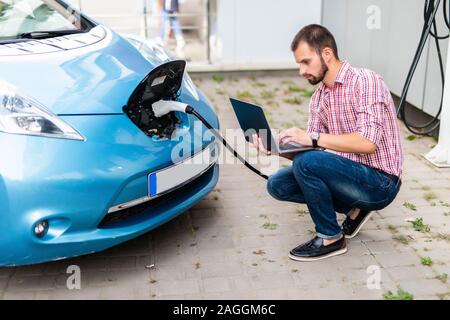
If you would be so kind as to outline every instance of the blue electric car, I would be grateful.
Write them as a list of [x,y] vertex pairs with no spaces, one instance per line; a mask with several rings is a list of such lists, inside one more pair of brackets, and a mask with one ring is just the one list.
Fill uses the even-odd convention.
[[57,0],[0,0],[0,266],[33,264],[98,252],[148,232],[184,212],[212,191],[218,180],[218,146],[214,139],[206,139],[191,115],[178,112],[171,112],[159,118],[154,115],[152,104],[160,100],[177,100],[191,105],[217,129],[219,124],[216,115],[207,99],[194,85],[185,70],[185,62],[171,59],[161,47],[138,38],[124,37],[72,9],[67,3]]

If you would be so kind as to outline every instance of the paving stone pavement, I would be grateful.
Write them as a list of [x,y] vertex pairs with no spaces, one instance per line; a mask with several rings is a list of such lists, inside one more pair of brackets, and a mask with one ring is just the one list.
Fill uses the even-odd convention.
[[[357,237],[348,242],[348,254],[321,261],[305,263],[292,261],[287,256],[290,249],[311,238],[314,228],[305,205],[277,202],[267,194],[264,180],[250,172],[240,164],[224,164],[221,168],[221,179],[214,192],[187,212],[152,232],[106,251],[77,258],[31,266],[0,269],[0,298],[5,299],[301,299],[384,299],[390,290],[393,296],[399,294],[400,289],[413,295],[414,299],[448,299],[450,295],[450,284],[447,280],[450,268],[450,169],[438,169],[427,162],[422,156],[436,144],[434,139],[411,136],[401,124],[405,157],[405,169],[402,188],[395,201],[385,209],[376,212]],[[295,72],[203,74],[194,75],[194,80],[210,99],[219,114],[222,130],[238,127],[227,98],[232,96],[263,104],[267,107],[268,117],[274,128],[306,127],[309,96],[313,88],[298,77]],[[66,285],[70,275],[66,272],[69,265],[78,265],[81,271],[81,290],[69,290]],[[274,172],[278,164],[274,158],[257,157],[250,151],[251,160],[259,162],[267,173]],[[239,150],[245,151],[245,144],[238,143]],[[284,159],[278,165],[285,166],[290,164]]]

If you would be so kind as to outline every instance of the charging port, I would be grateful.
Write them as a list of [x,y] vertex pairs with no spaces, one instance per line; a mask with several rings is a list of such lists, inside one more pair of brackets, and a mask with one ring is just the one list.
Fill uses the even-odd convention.
[[156,135],[160,138],[170,138],[180,121],[173,111],[159,118],[155,116],[152,107],[153,103],[160,100],[177,100],[179,91],[182,83],[186,62],[181,60],[167,62],[157,67],[150,72],[139,84],[132,94],[123,110],[134,124],[142,130],[147,136],[152,137]]

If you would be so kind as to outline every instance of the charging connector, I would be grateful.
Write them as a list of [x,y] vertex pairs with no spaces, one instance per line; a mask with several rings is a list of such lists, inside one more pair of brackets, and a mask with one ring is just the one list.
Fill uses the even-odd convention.
[[153,112],[156,117],[161,117],[169,113],[170,112],[175,111],[186,113],[186,108],[190,105],[176,101],[170,101],[160,100],[152,104],[152,106]]
[[161,117],[169,113],[169,112],[176,111],[194,115],[197,119],[201,121],[228,150],[240,161],[248,168],[255,173],[263,178],[267,180],[269,177],[258,170],[249,163],[231,147],[228,143],[217,130],[190,105],[181,102],[175,101],[167,101],[161,100],[152,104],[153,111],[156,117]]

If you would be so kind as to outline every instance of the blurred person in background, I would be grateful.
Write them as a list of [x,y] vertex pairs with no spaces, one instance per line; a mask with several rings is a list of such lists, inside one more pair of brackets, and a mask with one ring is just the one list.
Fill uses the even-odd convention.
[[[161,9],[160,30],[160,34],[158,40],[164,44],[168,43],[167,42],[167,34],[173,31],[177,44],[176,51],[179,56],[183,56],[183,49],[186,44],[181,28],[179,20],[176,14],[179,13],[179,0],[159,0]],[[170,25],[168,33],[166,29],[167,25]]]

